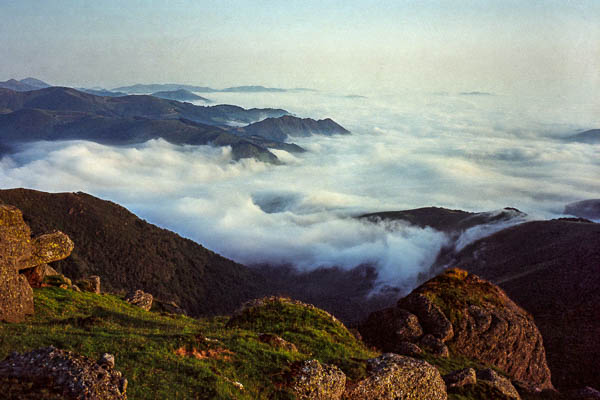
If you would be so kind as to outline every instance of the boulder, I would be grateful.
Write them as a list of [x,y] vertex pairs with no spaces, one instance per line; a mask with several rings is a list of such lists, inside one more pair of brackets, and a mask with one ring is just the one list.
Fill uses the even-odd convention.
[[346,376],[340,369],[333,365],[323,364],[316,360],[308,360],[293,365],[288,378],[288,388],[298,400],[336,400],[341,399],[344,392],[346,381]]
[[29,227],[24,221],[21,211],[14,207],[6,205],[0,205],[0,321],[19,322],[23,320],[26,314],[33,314],[33,291],[25,275],[19,274],[20,270],[37,269],[31,274],[36,276],[35,281],[43,271],[47,271],[45,263],[67,257],[73,249],[73,243],[67,236],[60,232],[56,232],[31,239],[31,232]]
[[130,292],[126,295],[124,300],[129,303],[136,306],[148,311],[151,309],[153,301],[153,297],[151,294],[143,292],[142,290],[137,290],[133,292]]
[[500,392],[505,399],[516,400],[521,400],[520,395],[512,384],[511,381],[495,372],[494,370],[490,369],[486,369],[477,371],[477,378],[478,382],[483,384],[488,385],[494,390]]
[[459,370],[443,376],[444,381],[449,389],[457,387],[461,387],[469,385],[475,385],[477,382],[477,378],[476,371],[472,368],[464,368],[466,369]]
[[390,353],[386,353],[379,357],[367,361],[368,377],[348,387],[344,398],[350,400],[367,400],[376,399],[380,400],[413,399],[443,400],[447,399],[446,385],[437,369],[425,361]]
[[275,348],[283,350],[290,352],[298,352],[297,347],[293,343],[289,342],[282,338],[276,335],[272,334],[265,333],[261,333],[258,337],[259,341],[266,343]]
[[420,347],[426,350],[431,354],[437,357],[448,358],[450,354],[447,346],[439,339],[431,334],[426,334],[428,335],[423,336],[419,342]]
[[403,342],[410,342],[418,340],[423,334],[423,330],[418,319],[414,314],[396,307],[392,307],[371,313],[365,322],[359,326],[359,331],[364,340],[371,345],[377,347],[383,351],[396,352],[397,345]]
[[[23,354],[14,353],[0,363],[0,375],[2,386],[11,384],[11,387],[0,387],[4,393],[10,392],[20,398],[18,394],[21,390],[23,397],[34,398],[37,390],[42,399],[49,389],[54,394],[64,399],[93,400],[126,400],[126,393],[127,381],[119,371],[115,370],[108,364],[101,365],[86,357],[51,346]],[[17,384],[5,380],[7,379],[16,380]]]
[[91,276],[82,278],[75,283],[81,290],[98,294],[102,293],[101,292],[101,282],[100,277],[96,275]]

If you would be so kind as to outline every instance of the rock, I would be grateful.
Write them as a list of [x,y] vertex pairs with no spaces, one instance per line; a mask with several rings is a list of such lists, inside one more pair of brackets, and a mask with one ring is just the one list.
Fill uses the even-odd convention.
[[43,264],[30,268],[19,271],[27,278],[28,282],[32,288],[37,288],[41,287],[44,280],[47,276],[58,275],[59,273],[54,269],[47,264]]
[[258,337],[259,341],[266,343],[275,348],[291,352],[296,352],[298,351],[295,345],[274,334],[262,333]]
[[70,255],[74,247],[74,245],[70,238],[65,234],[56,230],[55,232],[41,235],[33,239],[32,243],[33,249],[32,256],[21,264],[20,269],[30,268],[38,265],[64,259]]
[[420,346],[428,351],[428,352],[437,357],[448,358],[450,355],[448,347],[439,339],[435,337],[431,334],[426,334],[428,335],[423,336],[419,342]]
[[[101,365],[86,357],[51,346],[23,354],[14,353],[0,363],[0,377],[5,378],[17,379],[19,383],[32,383],[23,394],[30,395],[34,394],[36,390],[40,392],[40,398],[44,398],[42,394],[48,390],[56,392],[66,399],[97,400],[125,400],[127,383],[120,372],[107,365]],[[10,387],[11,391],[19,390],[18,387]]]
[[125,297],[125,301],[131,304],[141,308],[147,311],[151,309],[153,301],[153,297],[151,294],[143,292],[142,290],[135,290],[137,291],[128,293]]
[[[33,292],[27,278],[29,277],[34,285],[41,285],[44,279],[49,273],[56,272],[45,263],[68,257],[73,248],[73,244],[69,237],[61,232],[55,232],[32,239],[30,228],[24,221],[21,211],[14,207],[6,205],[0,205],[0,321],[19,322],[23,320],[26,314],[33,314]],[[22,269],[25,275],[19,274]]]
[[444,381],[447,385],[448,389],[456,387],[460,387],[468,385],[476,385],[477,381],[476,371],[472,368],[464,368],[466,369],[459,370],[443,376]]
[[63,275],[62,274],[59,274],[55,275],[49,275],[45,277],[42,283],[42,287],[53,286],[58,287],[71,288],[72,284],[71,280]]
[[418,319],[414,314],[396,307],[392,307],[371,313],[365,322],[359,326],[359,330],[363,338],[367,343],[384,351],[394,352],[398,344],[404,342],[412,342],[418,340],[423,334],[423,330]]
[[[463,270],[451,269],[423,284],[399,302],[402,306],[411,308],[418,317],[426,333],[434,334],[445,326],[445,320],[450,322],[453,328],[453,337],[445,343],[458,354],[501,369],[513,380],[517,380],[542,389],[552,389],[551,376],[546,360],[542,337],[535,324],[531,315],[516,304],[497,286]],[[437,325],[433,323],[431,315],[436,315],[438,311],[445,315],[444,319],[435,316],[435,321],[444,321]],[[427,319],[427,324],[420,319],[423,314]],[[427,313],[422,310],[435,310]],[[434,331],[428,331],[432,326]]]
[[81,290],[77,285],[73,285],[72,284],[71,289],[77,292],[81,292]]
[[185,310],[180,307],[176,302],[172,301],[167,301],[161,300],[154,298],[153,300],[153,304],[156,308],[157,311],[171,314],[186,315]]
[[98,361],[98,364],[101,365],[105,365],[111,368],[114,368],[115,364],[115,360],[114,356],[108,353],[104,353]]
[[453,327],[451,323],[441,309],[426,296],[417,292],[413,292],[398,302],[398,307],[411,312],[417,316],[419,321],[426,332],[431,334],[438,338],[444,343],[454,336]]
[[316,360],[308,360],[293,365],[288,380],[288,388],[295,396],[298,400],[334,400],[341,399],[344,392],[346,381],[346,376],[340,369],[332,365],[322,364]]
[[84,291],[99,294],[101,293],[101,286],[100,277],[96,275],[91,275],[93,276],[86,277],[79,280],[75,283]]
[[512,384],[508,379],[497,374],[494,370],[490,369],[485,369],[477,371],[477,378],[479,383],[486,384],[490,386],[494,389],[500,392],[507,399],[520,400],[520,395]]
[[423,350],[417,345],[413,343],[409,342],[402,342],[400,343],[394,347],[393,353],[394,353],[411,357],[417,356],[423,354]]
[[345,399],[352,400],[367,400],[376,399],[381,400],[412,399],[447,400],[446,386],[438,370],[425,361],[390,353],[386,353],[374,359],[368,360],[368,377],[353,385],[349,385],[345,393]]

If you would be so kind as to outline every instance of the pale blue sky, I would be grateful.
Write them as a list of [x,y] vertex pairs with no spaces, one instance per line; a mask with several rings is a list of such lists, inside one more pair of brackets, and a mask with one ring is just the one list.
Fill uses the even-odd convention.
[[287,87],[310,87],[357,91],[373,88],[395,89],[516,91],[554,89],[558,92],[597,90],[600,83],[600,1],[348,1],[243,1],[57,0],[21,1],[2,0],[0,4],[0,55],[0,79],[34,76],[56,84],[112,87],[124,84],[158,82],[182,82],[220,87],[247,84]]

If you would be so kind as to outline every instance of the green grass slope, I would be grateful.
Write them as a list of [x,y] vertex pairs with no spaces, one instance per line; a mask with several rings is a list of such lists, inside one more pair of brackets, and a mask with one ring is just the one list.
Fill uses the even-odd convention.
[[[145,311],[130,305],[117,296],[108,294],[99,295],[50,287],[35,290],[35,303],[36,313],[21,324],[0,324],[0,360],[14,351],[23,352],[51,345],[98,359],[105,351],[116,356],[116,367],[129,380],[128,395],[130,399],[256,399],[289,398],[288,394],[280,390],[286,372],[294,361],[316,358],[323,362],[335,362],[350,376],[359,377],[361,361],[376,355],[354,338],[344,326],[319,309],[290,304],[266,308],[249,320],[227,326],[228,316],[198,320],[183,316]],[[272,347],[259,341],[258,337],[261,332],[275,333],[298,345],[298,353]],[[242,390],[237,383],[244,385]]]

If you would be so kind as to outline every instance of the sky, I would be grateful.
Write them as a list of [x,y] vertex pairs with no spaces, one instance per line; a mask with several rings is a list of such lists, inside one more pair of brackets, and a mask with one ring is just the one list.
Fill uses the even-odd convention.
[[596,1],[356,1],[304,0],[300,1],[242,0],[198,1],[105,0],[101,1],[69,0],[3,0],[0,4],[0,50],[3,60],[0,64],[0,79],[36,77],[56,85],[114,87],[127,84],[176,82],[220,87],[255,84],[276,87],[307,87],[360,93],[412,89],[428,91],[445,90],[474,90],[501,93],[530,92],[577,97],[593,97],[600,82],[600,2]]

